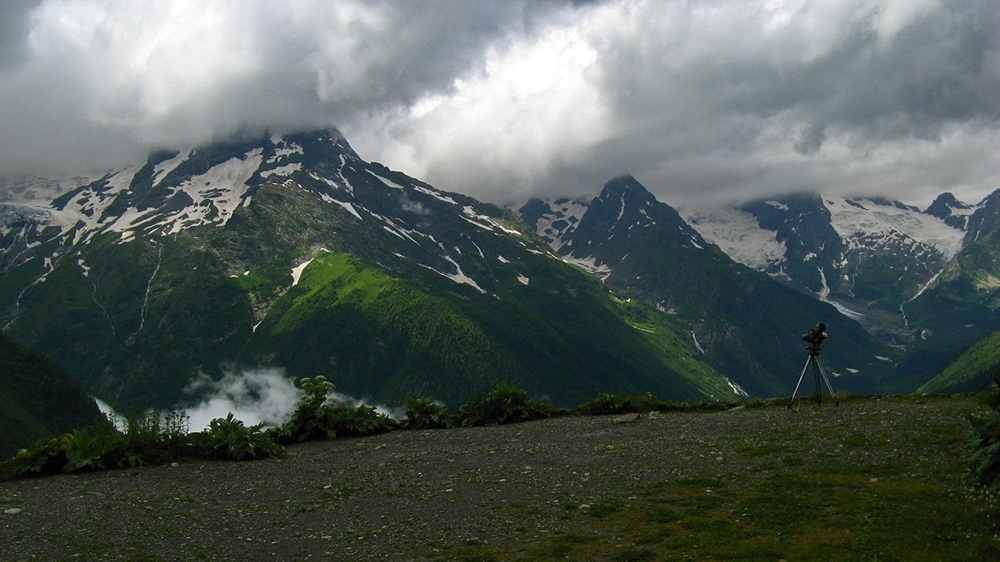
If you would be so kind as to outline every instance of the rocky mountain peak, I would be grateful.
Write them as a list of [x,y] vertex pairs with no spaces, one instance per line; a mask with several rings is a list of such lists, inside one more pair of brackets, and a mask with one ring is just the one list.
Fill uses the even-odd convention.
[[924,212],[929,215],[942,219],[949,226],[962,230],[966,230],[969,216],[974,210],[971,206],[960,201],[951,192],[946,192],[939,195],[929,207]]
[[984,239],[1000,229],[1000,190],[996,190],[984,199],[973,211],[967,218],[966,234],[963,245],[967,246],[979,240]]
[[618,206],[623,212],[628,209],[651,208],[658,203],[655,197],[639,182],[632,175],[623,175],[608,181],[603,188],[601,193],[591,204],[595,206],[601,204]]

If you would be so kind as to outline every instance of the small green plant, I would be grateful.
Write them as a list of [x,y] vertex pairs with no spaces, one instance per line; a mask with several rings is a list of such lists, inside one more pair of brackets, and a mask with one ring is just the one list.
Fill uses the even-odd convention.
[[660,410],[666,402],[649,392],[635,396],[634,400],[635,406],[637,412],[646,413]]
[[448,413],[446,406],[428,399],[410,397],[407,401],[405,412],[406,417],[402,424],[405,429],[434,429],[449,428],[454,426],[454,420]]
[[612,561],[619,562],[636,562],[653,560],[657,560],[657,554],[648,548],[642,547],[627,547],[610,557]]
[[3,464],[13,476],[24,476],[60,472],[73,472],[104,469],[120,465],[122,454],[126,446],[125,436],[116,430],[111,422],[106,419],[99,419],[93,426],[57,436],[37,439],[11,459]]
[[485,393],[481,393],[461,406],[457,415],[462,426],[479,426],[515,423],[550,417],[566,412],[541,399],[529,399],[527,391],[506,383],[502,383],[493,389]]
[[969,420],[976,434],[971,443],[974,451],[970,461],[970,469],[978,484],[985,486],[991,486],[1000,482],[1000,416],[995,412],[988,415],[970,416]]
[[292,416],[289,421],[276,430],[275,440],[284,444],[321,439],[331,439],[336,437],[331,408],[326,404],[330,395],[335,387],[322,374],[312,378],[301,378],[300,385],[306,393],[298,399]]
[[34,440],[27,448],[21,450],[11,459],[2,464],[16,477],[55,472],[60,471],[65,464],[65,453],[62,447],[61,437],[48,437]]
[[637,409],[632,397],[628,396],[605,393],[600,393],[593,399],[578,406],[577,411],[584,415],[604,415],[619,414],[635,412]]
[[126,414],[124,434],[121,455],[126,457],[127,465],[134,467],[149,464],[161,464],[184,454],[187,442],[188,422],[187,417],[178,412],[171,412],[164,415],[154,409],[132,409]]
[[364,436],[388,432],[398,427],[398,423],[387,415],[377,412],[375,408],[361,404],[357,408],[345,407],[330,408],[329,418],[336,436]]
[[263,431],[264,424],[262,423],[247,427],[230,412],[226,418],[217,418],[211,421],[204,432],[190,434],[190,443],[206,458],[222,460],[242,460],[281,456],[285,454],[285,448],[274,442],[270,433]]
[[991,410],[990,414],[982,415],[970,415],[968,419],[976,435],[969,443],[973,450],[970,462],[970,470],[977,483],[982,486],[993,486],[1000,483],[1000,394],[995,391],[981,393],[978,399],[982,402],[986,402]]
[[126,447],[126,438],[115,429],[111,422],[97,422],[89,428],[75,430],[68,434],[63,435],[61,439],[61,447],[65,456],[65,463],[62,470],[66,472],[72,472],[110,468],[119,465],[122,454]]

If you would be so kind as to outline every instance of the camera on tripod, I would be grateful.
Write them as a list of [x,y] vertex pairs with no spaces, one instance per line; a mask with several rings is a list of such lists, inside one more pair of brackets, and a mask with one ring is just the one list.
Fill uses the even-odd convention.
[[833,389],[826,372],[819,358],[821,345],[827,337],[825,323],[819,323],[802,336],[802,340],[806,341],[809,345],[807,348],[808,358],[792,394],[787,404],[787,410],[793,411],[792,406],[802,384],[807,372],[811,370],[814,381],[814,395],[818,404],[822,403],[822,384],[826,387],[835,404],[839,409],[839,402]]
[[807,333],[802,336],[802,339],[813,346],[819,347],[827,337],[826,328],[826,324],[820,323],[815,327],[810,329]]

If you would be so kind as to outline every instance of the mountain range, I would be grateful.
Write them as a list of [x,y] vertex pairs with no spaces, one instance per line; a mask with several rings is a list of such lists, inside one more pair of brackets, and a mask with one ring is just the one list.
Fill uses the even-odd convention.
[[681,323],[699,350],[699,356],[735,381],[747,394],[771,396],[791,393],[807,356],[799,336],[821,321],[841,343],[829,346],[822,359],[837,379],[840,389],[860,392],[877,387],[889,378],[899,355],[893,348],[879,343],[856,322],[839,313],[836,308],[775,281],[770,276],[739,263],[685,222],[675,209],[657,200],[634,178],[627,176],[610,181],[598,197],[589,202],[560,200],[551,204],[538,200],[529,201],[520,211],[565,261],[581,264],[603,278],[605,284],[645,300]]
[[[970,344],[1000,329],[1000,318],[996,315],[997,280],[995,230],[997,223],[996,192],[974,206],[959,201],[950,193],[943,193],[925,210],[884,198],[842,198],[829,196],[799,195],[748,202],[735,211],[748,216],[758,238],[767,237],[782,249],[769,264],[758,258],[756,269],[767,272],[775,279],[837,306],[840,311],[862,324],[876,339],[900,349],[904,355],[893,382],[884,389],[893,392],[910,391],[928,381]],[[687,220],[704,232],[717,232],[718,223],[705,214],[691,213]],[[969,371],[970,382],[960,388],[973,391],[972,379],[986,380],[989,373]]]
[[928,383],[962,352],[1000,327],[995,311],[997,196],[973,207],[944,194],[925,212],[893,201],[790,195],[723,209],[677,212],[630,176],[612,179],[595,199],[532,199],[517,212],[432,186],[359,157],[337,130],[324,130],[296,134],[249,136],[191,150],[153,153],[145,164],[90,179],[15,185],[0,205],[0,322],[6,334],[54,362],[91,394],[113,405],[169,407],[199,398],[196,380],[263,366],[282,368],[291,379],[324,373],[344,394],[396,404],[411,396],[433,398],[455,406],[504,380],[569,406],[603,392],[648,393],[679,400],[789,395],[807,356],[800,335],[821,321],[831,334],[822,356],[837,389],[860,393],[913,390]]
[[[893,350],[876,352],[895,363],[889,370],[867,370],[878,379],[864,381],[868,392],[909,392],[921,387],[938,391],[979,388],[974,381],[984,381],[999,362],[978,357],[981,369],[966,370],[962,385],[952,374],[949,385],[928,382],[963,350],[1000,328],[997,316],[996,257],[997,192],[975,206],[964,203],[944,192],[925,210],[884,198],[850,198],[798,193],[750,201],[742,204],[682,210],[667,229],[634,245],[665,257],[671,248],[687,247],[708,254],[719,250],[732,260],[810,298],[833,305],[839,313],[865,329],[875,341]],[[521,211],[547,243],[568,261],[582,263],[614,284],[629,283],[607,271],[617,255],[633,258],[636,248],[625,249],[619,236],[617,249],[608,251],[609,241],[580,243],[578,231],[587,230],[584,238],[592,238],[594,229],[586,226],[595,212],[607,215],[607,194],[619,198],[607,189],[594,200],[561,198],[529,201]],[[671,284],[673,296],[682,293],[685,287],[702,289],[706,283],[677,280]],[[626,221],[628,239],[637,240],[634,228],[650,229],[652,221]],[[740,307],[729,305],[711,316],[719,318]],[[646,196],[644,206],[666,206]],[[654,259],[647,256],[639,262],[646,268]],[[627,178],[607,184],[632,181]],[[695,269],[707,272],[707,265]]]
[[145,165],[109,174],[54,197],[5,202],[0,209],[3,273],[0,277],[0,320],[6,333],[60,365],[94,395],[119,408],[135,405],[165,407],[198,397],[192,382],[203,376],[214,378],[249,367],[275,366],[294,378],[324,374],[345,394],[399,404],[409,395],[441,400],[453,406],[506,380],[563,404],[576,404],[600,392],[651,393],[681,400],[737,396],[727,379],[696,357],[696,349],[671,319],[556,258],[516,213],[454,193],[446,193],[376,163],[363,162],[336,130],[224,142],[192,151],[153,153]]

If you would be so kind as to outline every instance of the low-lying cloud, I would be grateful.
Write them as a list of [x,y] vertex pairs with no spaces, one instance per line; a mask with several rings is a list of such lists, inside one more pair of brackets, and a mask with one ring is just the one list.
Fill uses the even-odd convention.
[[[297,401],[304,393],[296,381],[291,379],[281,368],[254,368],[228,371],[221,379],[214,380],[206,375],[201,375],[189,384],[184,393],[198,397],[193,403],[179,405],[174,409],[188,418],[191,431],[200,431],[207,427],[212,420],[225,417],[230,413],[249,426],[261,423],[271,427],[281,426],[291,418]],[[368,401],[332,391],[328,403],[355,408],[363,404],[396,419],[402,419],[402,411],[396,408],[373,404]]]
[[260,368],[226,373],[220,380],[213,380],[202,374],[185,389],[185,393],[199,396],[198,402],[176,409],[187,417],[192,431],[200,431],[207,427],[211,420],[225,417],[230,413],[247,425],[263,423],[269,426],[279,426],[288,421],[294,411],[294,405],[303,392],[280,369]]

